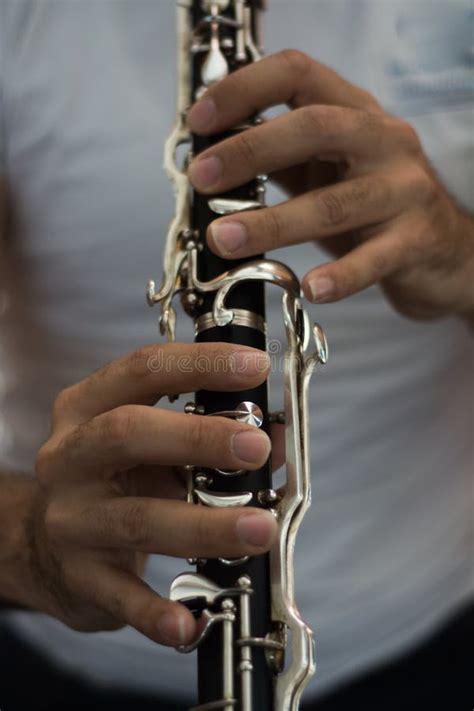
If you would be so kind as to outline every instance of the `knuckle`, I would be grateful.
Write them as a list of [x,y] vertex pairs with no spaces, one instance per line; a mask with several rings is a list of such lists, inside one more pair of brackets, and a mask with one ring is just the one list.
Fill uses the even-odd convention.
[[128,603],[122,592],[120,592],[113,590],[107,598],[101,603],[99,603],[101,608],[105,611],[107,618],[101,619],[99,630],[102,631],[112,632],[121,628],[124,624],[128,623]]
[[406,257],[407,247],[404,239],[399,239],[392,247],[392,256],[387,265],[386,276],[390,271],[394,274],[399,273],[401,267],[406,261]]
[[103,503],[90,505],[81,510],[82,521],[89,532],[92,540],[110,541],[113,538],[115,529],[115,518],[113,506]]
[[366,110],[357,110],[355,114],[358,128],[370,135],[376,147],[380,141],[385,128],[384,118],[378,113]]
[[267,238],[268,246],[270,249],[280,245],[283,235],[284,229],[282,217],[279,208],[270,208],[265,211],[267,213],[262,215],[264,223],[265,223],[264,228]]
[[188,418],[188,425],[185,436],[188,449],[193,452],[207,451],[209,447],[216,445],[212,442],[212,437],[210,436],[211,424],[204,416],[194,415]]
[[390,269],[391,258],[388,257],[390,256],[382,251],[380,251],[372,255],[371,265],[369,277],[371,281],[378,280],[386,275]]
[[120,628],[120,622],[124,622],[128,621],[128,616],[127,614],[128,606],[124,598],[123,594],[116,591],[112,591],[104,606],[109,614],[116,620],[116,627]]
[[207,551],[209,547],[213,542],[219,540],[217,525],[211,521],[211,515],[209,510],[204,507],[198,507],[195,524],[195,531],[196,541],[200,550],[203,546]]
[[437,201],[439,197],[439,191],[437,183],[427,171],[421,167],[415,167],[412,172],[412,176],[410,182],[412,193],[416,198],[417,202],[425,205],[429,205]]
[[405,146],[413,152],[418,153],[421,149],[421,143],[417,132],[413,126],[409,122],[402,119],[397,119],[397,129],[400,135],[403,140]]
[[87,442],[90,437],[93,426],[94,420],[88,422],[79,424],[58,443],[57,449],[58,455],[62,461],[66,463],[82,452],[87,445]]
[[313,133],[327,137],[335,135],[338,129],[339,121],[339,111],[337,107],[313,104],[297,110],[301,117],[303,127]]
[[137,418],[137,410],[134,406],[128,405],[124,405],[96,419],[99,429],[98,436],[109,444],[121,446],[120,445],[131,440],[136,432],[138,427]]
[[56,454],[56,447],[48,440],[38,451],[36,456],[35,469],[37,477],[44,483],[49,479],[52,463],[54,462]]
[[60,391],[56,397],[53,404],[53,419],[55,420],[59,419],[69,410],[70,406],[72,390],[74,388],[70,387]]
[[379,103],[372,94],[368,91],[359,87],[358,89],[361,99],[361,104],[366,107],[367,111],[379,113],[383,111]]
[[139,378],[148,376],[150,373],[150,362],[152,358],[156,358],[160,347],[154,346],[145,346],[138,349],[131,353],[127,359],[126,364],[127,373],[134,378]]
[[410,238],[410,257],[413,262],[417,262],[424,259],[426,257],[427,247],[431,246],[429,243],[430,239],[429,238],[430,232],[423,220],[419,220]]
[[298,76],[307,72],[312,62],[311,58],[303,52],[299,50],[291,48],[288,48],[281,51],[279,55],[290,67],[291,71]]
[[151,530],[142,504],[139,502],[128,501],[125,505],[121,506],[117,518],[117,524],[120,536],[131,546],[138,550],[148,547],[151,539]]
[[438,183],[434,180],[432,176],[428,174],[424,171],[422,171],[423,175],[419,179],[420,193],[422,197],[422,202],[427,205],[437,204],[440,197],[440,187]]
[[341,188],[341,201],[346,207],[347,213],[350,210],[359,210],[368,204],[370,199],[375,202],[376,192],[384,192],[383,177],[377,178],[377,183],[369,178],[363,177],[352,182]]
[[326,190],[322,192],[317,201],[317,206],[321,214],[322,226],[328,228],[339,227],[348,221],[349,214],[348,207],[342,194],[333,190]]
[[358,193],[360,197],[359,204],[362,206],[363,201],[371,202],[372,205],[379,207],[385,207],[393,202],[396,197],[396,192],[394,187],[393,176],[381,173],[374,177],[362,178],[358,181],[359,187]]
[[65,508],[57,503],[53,500],[49,500],[44,510],[43,516],[44,526],[44,530],[48,540],[53,543],[60,542],[64,539],[64,534],[68,527],[68,517]]
[[247,164],[254,165],[256,158],[256,149],[254,140],[251,136],[252,132],[250,131],[243,131],[236,139],[236,147],[239,155],[242,160]]
[[417,155],[422,151],[421,143],[417,132],[411,123],[399,117],[390,115],[385,115],[383,118],[384,130],[391,135],[399,147],[403,148],[408,154]]

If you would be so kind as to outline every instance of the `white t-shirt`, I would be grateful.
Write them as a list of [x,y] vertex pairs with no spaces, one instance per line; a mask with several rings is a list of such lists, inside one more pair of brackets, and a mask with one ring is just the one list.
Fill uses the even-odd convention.
[[[174,119],[175,67],[174,1],[170,0],[0,0],[0,154],[11,197],[11,229],[3,260],[4,273],[1,292],[0,469],[32,471],[35,452],[47,435],[49,412],[56,393],[108,361],[156,338],[156,313],[145,306],[144,285],[148,277],[160,277],[162,244],[173,209],[172,193],[161,168],[163,141]],[[313,382],[311,431],[314,505],[304,524],[297,546],[298,602],[316,634],[319,669],[308,696],[315,695],[373,665],[381,663],[427,636],[468,598],[472,585],[468,547],[472,529],[469,510],[473,452],[473,343],[464,325],[457,318],[422,324],[402,318],[388,306],[377,287],[342,302],[308,310],[325,326],[331,346],[330,364]],[[471,10],[469,1],[271,0],[265,20],[268,52],[292,45],[337,68],[345,77],[370,89],[389,110],[407,117],[415,125],[440,176],[462,203],[472,206],[473,148]],[[5,615],[18,632],[62,665],[107,685],[193,696],[195,659],[155,645],[130,628],[113,633],[81,634],[44,615],[11,611]],[[163,594],[175,573],[186,570],[185,562],[153,557],[148,574],[149,582]],[[310,244],[277,253],[301,275],[325,255]],[[270,337],[283,337],[278,294],[270,293]],[[179,333],[191,341],[191,321],[182,315]],[[281,403],[281,389],[271,388],[275,407]]]

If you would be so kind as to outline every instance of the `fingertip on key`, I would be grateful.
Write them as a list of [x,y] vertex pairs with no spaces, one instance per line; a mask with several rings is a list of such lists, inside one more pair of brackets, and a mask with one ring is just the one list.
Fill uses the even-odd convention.
[[335,283],[330,277],[324,276],[316,277],[304,281],[306,282],[304,286],[308,297],[313,303],[324,303],[333,300],[335,293]]
[[237,536],[242,543],[260,548],[267,551],[271,546],[275,539],[277,534],[277,524],[275,518],[270,512],[263,510],[259,511],[257,510],[247,514],[243,514],[237,521],[236,528]]
[[259,431],[253,431],[249,429],[233,434],[231,446],[232,452],[241,462],[254,465],[254,466],[263,465],[268,458],[271,448],[271,443],[266,433]]
[[210,230],[213,243],[217,252],[223,256],[230,256],[245,246],[248,240],[248,233],[245,225],[239,222],[229,221],[211,223]]
[[158,622],[158,632],[161,641],[165,644],[176,647],[185,644],[189,644],[195,636],[196,628],[196,624],[191,614],[184,609],[178,610],[174,613],[169,612],[162,615]]
[[187,122],[191,131],[198,133],[206,133],[211,130],[216,120],[217,114],[217,109],[214,100],[210,98],[203,98],[192,106],[187,117]]
[[196,189],[202,191],[208,190],[218,183],[222,175],[222,161],[216,156],[210,156],[208,157],[198,158],[193,161],[189,167],[188,173],[189,179]]

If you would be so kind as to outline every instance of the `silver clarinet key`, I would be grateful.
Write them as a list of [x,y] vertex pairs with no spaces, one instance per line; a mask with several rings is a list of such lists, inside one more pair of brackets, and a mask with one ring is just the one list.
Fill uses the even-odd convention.
[[203,86],[207,88],[220,81],[228,74],[229,70],[228,63],[221,48],[220,37],[220,24],[218,20],[219,6],[219,2],[208,2],[211,18],[210,25],[211,31],[209,51],[202,67],[201,75]]
[[219,215],[225,215],[258,209],[262,208],[262,202],[255,200],[244,200],[225,198],[215,198],[208,201],[208,205],[213,212]]
[[207,606],[211,606],[224,597],[232,597],[241,595],[240,588],[222,588],[206,577],[197,573],[182,573],[175,578],[171,585],[169,596],[171,600],[180,602],[185,604],[194,601],[199,601],[204,602]]
[[253,426],[257,428],[261,427],[263,423],[263,414],[261,409],[254,403],[250,401],[245,401],[238,404],[235,409],[231,410],[214,412],[208,416],[218,416],[232,418],[239,422]]
[[252,499],[252,492],[245,492],[234,494],[212,492],[200,489],[195,489],[195,494],[199,502],[207,506],[218,508],[227,508],[247,505]]

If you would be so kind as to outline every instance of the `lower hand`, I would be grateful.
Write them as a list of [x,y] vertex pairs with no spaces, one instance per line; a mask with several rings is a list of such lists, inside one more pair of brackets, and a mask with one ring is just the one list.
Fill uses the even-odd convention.
[[191,642],[197,631],[196,621],[185,607],[158,595],[142,579],[147,553],[186,557],[236,557],[261,554],[269,549],[276,535],[276,523],[270,512],[252,508],[215,509],[184,503],[184,486],[173,467],[189,463],[208,467],[258,469],[268,459],[271,442],[265,433],[227,418],[192,415],[150,407],[161,396],[204,389],[236,391],[256,386],[268,376],[268,359],[261,351],[224,344],[180,345],[150,346],[113,363],[59,394],[54,408],[51,435],[37,456],[38,491],[28,525],[30,580],[23,587],[23,598],[17,602],[57,617],[74,629],[87,631],[113,629],[129,624],[158,643],[174,646]]
[[262,173],[273,175],[293,196],[288,201],[274,207],[222,218],[213,222],[207,237],[212,250],[228,258],[240,258],[278,247],[319,239],[337,259],[310,270],[302,281],[306,297],[315,302],[333,302],[379,282],[396,310],[413,318],[429,318],[451,313],[474,315],[474,222],[447,193],[431,168],[414,129],[407,122],[385,113],[371,95],[346,81],[330,69],[295,50],[287,50],[237,71],[209,89],[187,117],[191,130],[204,136],[234,127],[255,113],[277,104],[287,103],[292,111],[228,139],[200,154],[190,165],[189,176],[195,187],[202,193],[218,193],[238,186]]

